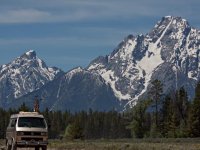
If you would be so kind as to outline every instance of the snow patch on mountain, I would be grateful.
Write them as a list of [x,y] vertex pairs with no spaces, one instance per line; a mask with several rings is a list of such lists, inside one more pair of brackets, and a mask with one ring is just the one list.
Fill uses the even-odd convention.
[[115,82],[119,80],[119,78],[115,76],[114,75],[114,71],[113,73],[110,69],[109,71],[102,71],[105,73],[101,74],[104,79],[105,79],[106,83],[110,85],[113,90],[115,95],[119,100],[125,99],[129,99],[132,97],[128,94],[125,95],[123,94],[118,90],[117,90],[115,86]]
[[[165,28],[161,35],[157,40],[155,43],[149,43],[148,49],[145,55],[142,59],[143,60],[138,61],[137,63],[140,69],[143,69],[141,70],[145,71],[145,79],[144,88],[140,93],[140,94],[135,96],[130,102],[135,101],[147,90],[147,85],[148,87],[149,82],[151,79],[152,74],[158,66],[164,62],[162,58],[161,57],[161,51],[162,45],[161,40],[165,34],[169,27],[172,23],[172,22],[174,23],[173,19],[171,19],[171,20]],[[168,16],[165,18],[173,18],[172,16]],[[159,47],[157,46],[160,45]]]

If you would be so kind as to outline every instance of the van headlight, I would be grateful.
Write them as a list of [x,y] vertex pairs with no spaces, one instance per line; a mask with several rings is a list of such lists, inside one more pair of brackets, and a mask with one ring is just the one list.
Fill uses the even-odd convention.
[[23,136],[24,134],[24,132],[18,131],[17,134],[19,136]]
[[47,136],[47,132],[41,132],[41,136]]

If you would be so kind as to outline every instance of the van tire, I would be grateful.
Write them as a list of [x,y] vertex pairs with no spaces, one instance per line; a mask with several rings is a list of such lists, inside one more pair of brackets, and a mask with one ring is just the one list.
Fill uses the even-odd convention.
[[12,143],[11,150],[17,150],[16,144],[12,141]]
[[43,146],[42,149],[43,150],[47,150],[47,146]]
[[40,148],[39,147],[35,147],[35,150],[39,150]]

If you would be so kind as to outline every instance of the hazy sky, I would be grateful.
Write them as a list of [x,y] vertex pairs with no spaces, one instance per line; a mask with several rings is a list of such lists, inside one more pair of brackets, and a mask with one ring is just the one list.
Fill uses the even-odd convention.
[[190,25],[199,29],[200,27],[200,0],[0,0],[0,65],[8,63],[16,57],[31,49],[35,50],[38,56],[46,62],[50,66],[56,66],[66,71],[77,66],[87,66],[91,60],[100,55],[105,55],[111,53],[113,50],[127,35],[131,34],[136,35],[142,33],[144,34],[150,31],[157,22],[164,16],[170,15],[175,16],[181,16],[189,21]]

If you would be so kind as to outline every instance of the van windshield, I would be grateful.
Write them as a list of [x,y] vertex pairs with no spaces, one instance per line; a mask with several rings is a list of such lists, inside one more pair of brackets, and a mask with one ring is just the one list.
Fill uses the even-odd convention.
[[18,121],[18,127],[28,127],[32,128],[30,127],[39,128],[45,128],[46,127],[45,122],[43,118],[31,117],[20,117]]

